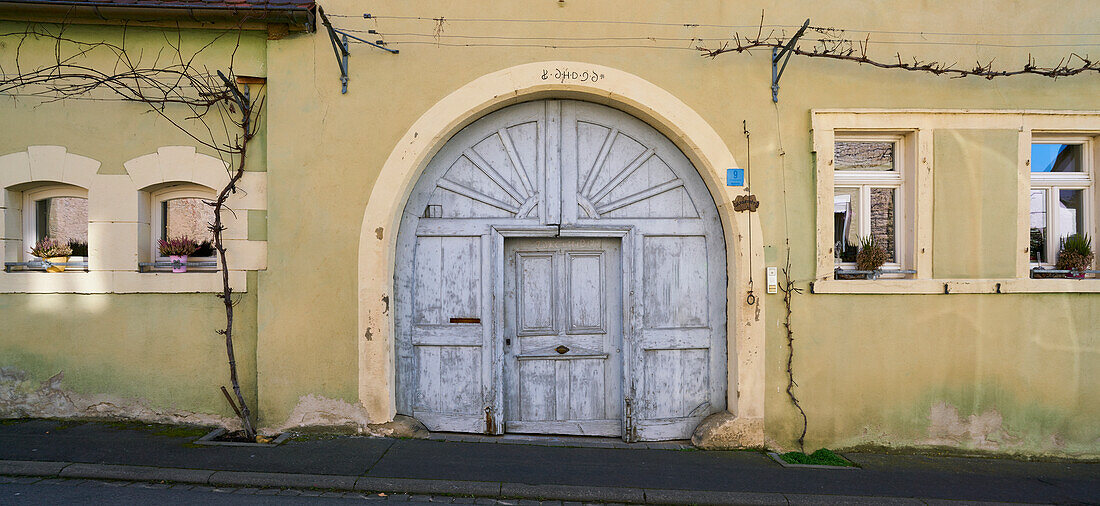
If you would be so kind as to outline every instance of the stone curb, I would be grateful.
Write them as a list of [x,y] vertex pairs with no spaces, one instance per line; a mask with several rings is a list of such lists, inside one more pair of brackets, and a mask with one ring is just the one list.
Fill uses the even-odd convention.
[[501,482],[487,482],[444,480],[432,480],[397,478],[359,477],[355,483],[354,490],[372,492],[387,492],[414,494],[437,494],[466,495],[490,497],[496,497],[501,495]]
[[367,477],[356,476],[209,470],[63,462],[0,460],[0,475],[52,478],[89,479],[188,483],[213,486],[306,489],[322,489],[400,494],[439,494],[463,496],[592,502],[611,502],[637,504],[698,504],[702,505],[759,504],[924,504],[920,499],[888,497],[678,490],[562,485],[537,485],[514,483]]
[[0,460],[0,474],[24,476],[58,476],[63,469],[72,464],[68,462],[34,461],[20,461]]
[[64,478],[74,478],[143,481],[166,481],[186,483],[207,483],[215,471],[205,470],[121,465],[72,463],[60,471],[57,476]]
[[594,501],[607,502],[646,503],[645,490],[636,488],[604,487],[543,484],[545,485],[535,485],[515,483],[502,483],[500,495],[506,497],[515,497],[548,500],[574,501],[585,502]]
[[326,489],[353,490],[357,479],[355,476],[284,473],[249,472],[241,471],[216,471],[211,473],[207,484],[214,486],[236,486],[278,488],[313,488]]
[[[677,490],[652,490],[646,489],[645,498],[648,503],[678,505],[708,505],[721,506],[733,504],[742,505],[764,505],[787,504],[788,500],[783,494],[775,493],[729,492],[711,491]],[[822,504],[835,504],[823,500]]]

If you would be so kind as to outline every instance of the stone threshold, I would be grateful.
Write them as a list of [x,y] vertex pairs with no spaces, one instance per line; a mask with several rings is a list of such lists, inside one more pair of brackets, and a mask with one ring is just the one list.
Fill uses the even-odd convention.
[[438,441],[454,442],[513,444],[555,447],[601,448],[630,449],[687,450],[696,449],[689,440],[681,440],[628,443],[619,439],[606,437],[552,435],[539,435],[517,434],[491,435],[441,432],[433,432],[426,439]]

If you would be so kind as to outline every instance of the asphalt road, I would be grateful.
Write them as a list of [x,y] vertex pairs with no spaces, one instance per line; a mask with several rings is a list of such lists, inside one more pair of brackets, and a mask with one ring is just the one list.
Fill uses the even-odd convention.
[[0,483],[0,505],[108,504],[239,505],[315,505],[360,504],[366,502],[388,502],[395,501],[425,504],[451,501],[450,497],[410,496],[382,497],[357,493],[241,488],[218,488],[148,483],[120,482],[106,482],[82,480],[41,480],[31,483],[32,479],[17,479],[0,477],[0,481],[23,481],[19,482]]
[[[1007,459],[863,453],[845,453],[859,468],[837,469],[784,468],[763,453],[748,451],[688,451],[594,447],[554,446],[509,443],[503,438],[471,438],[467,440],[410,440],[352,437],[308,437],[271,448],[239,447],[200,447],[191,443],[197,435],[178,434],[174,427],[49,420],[16,420],[0,424],[0,461],[40,463],[57,468],[49,473],[14,471],[8,475],[99,479],[156,480],[255,487],[317,487],[321,489],[406,491],[435,494],[446,484],[462,484],[454,493],[485,497],[578,497],[587,500],[624,500],[642,497],[647,501],[728,502],[728,498],[756,496],[760,501],[786,502],[851,500],[912,503],[943,501],[1012,502],[1019,503],[1100,504],[1100,462],[1047,461],[1030,462]],[[140,497],[97,500],[46,496],[51,503],[149,502]],[[279,490],[259,489],[253,495],[238,491],[228,495],[236,504],[245,496],[278,497]],[[145,477],[89,472],[113,466],[126,466]],[[16,483],[5,477],[0,484],[60,487],[49,479]],[[182,485],[177,490],[220,494],[209,487]],[[332,499],[363,499],[362,491],[343,496],[329,491]],[[191,477],[163,478],[148,474],[153,471]],[[0,495],[0,504],[10,503],[16,495]],[[192,499],[169,497],[164,501],[188,503]],[[95,490],[92,494],[130,493]],[[193,501],[209,502],[199,494]],[[339,480],[344,486],[329,486]]]

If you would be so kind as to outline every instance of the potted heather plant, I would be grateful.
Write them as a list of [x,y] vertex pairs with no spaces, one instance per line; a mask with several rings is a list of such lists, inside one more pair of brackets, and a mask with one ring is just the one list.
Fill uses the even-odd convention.
[[[856,258],[857,269],[863,271],[876,271],[887,261],[887,253],[877,242],[873,236],[868,236],[860,239],[860,246]],[[873,273],[869,277],[875,277]]]
[[43,259],[47,265],[46,272],[64,272],[66,267],[62,265],[54,265],[59,264],[67,263],[72,253],[72,248],[66,243],[59,240],[52,239],[47,236],[40,240],[31,248],[30,253],[36,257]]
[[88,243],[85,241],[81,241],[77,239],[69,239],[68,245],[72,250],[71,257],[88,257]]
[[1062,239],[1056,267],[1059,270],[1078,271],[1065,274],[1067,278],[1083,278],[1086,274],[1080,271],[1088,270],[1092,263],[1094,256],[1091,246],[1091,238],[1086,234],[1074,234]]
[[188,257],[196,251],[199,247],[199,243],[187,236],[180,236],[178,237],[170,237],[166,240],[163,239],[158,241],[160,255],[169,257],[172,263],[172,273],[178,273],[186,272],[187,268]]

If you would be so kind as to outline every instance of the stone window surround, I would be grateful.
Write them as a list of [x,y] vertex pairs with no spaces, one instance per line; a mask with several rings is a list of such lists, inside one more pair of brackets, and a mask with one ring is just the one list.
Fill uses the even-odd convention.
[[22,208],[29,211],[22,214],[22,236],[24,248],[17,252],[19,261],[30,261],[35,258],[29,251],[32,245],[38,241],[39,233],[36,223],[36,210],[33,206],[39,200],[62,197],[74,197],[87,199],[88,193],[86,189],[74,185],[48,183],[41,185],[35,185],[20,192],[22,196]]
[[[1043,293],[1100,292],[1100,279],[1031,279],[1029,260],[1030,158],[1032,135],[1071,134],[1093,138],[1093,159],[1097,159],[1100,134],[1100,111],[875,109],[811,109],[811,119],[817,190],[816,270],[812,293],[860,294]],[[1012,278],[996,279],[938,279],[932,277],[933,132],[937,129],[1017,129],[1019,133],[1017,175],[1018,218],[1016,275]],[[834,140],[838,133],[884,132],[903,133],[912,138],[916,149],[915,158],[913,218],[914,279],[834,280],[833,235],[833,158]]]
[[[168,260],[159,254],[159,242],[162,230],[165,226],[164,219],[161,215],[161,205],[169,200],[180,199],[198,198],[208,202],[216,198],[216,191],[208,187],[192,183],[167,183],[159,188],[144,192],[149,197],[142,201],[143,207],[141,216],[147,215],[149,226],[147,235],[142,236],[142,243],[149,245],[149,251],[147,255],[148,260],[141,261]],[[239,225],[231,229],[227,228],[224,232],[225,238],[240,238],[242,231]],[[226,213],[222,220],[234,219],[231,213]],[[245,226],[243,234],[247,240],[247,226]],[[192,259],[199,258],[192,255]]]
[[[894,163],[896,168],[895,172],[877,173],[869,173],[858,171],[838,173],[834,177],[834,194],[836,187],[854,187],[889,188],[895,190],[894,202],[895,236],[895,260],[884,265],[883,269],[910,269],[914,265],[913,244],[913,227],[914,201],[912,188],[916,186],[914,181],[915,151],[915,133],[907,131],[873,132],[860,131],[858,132],[834,132],[834,142],[892,142],[895,147]],[[856,269],[855,262],[839,265],[844,268]],[[909,277],[908,275],[886,274],[885,278]],[[869,215],[864,219],[871,220]]]
[[[0,293],[212,293],[221,291],[221,275],[217,272],[166,273],[162,272],[138,273],[138,262],[151,261],[150,220],[151,193],[174,183],[187,183],[213,189],[223,187],[229,177],[223,161],[197,152],[191,146],[167,146],[124,163],[126,175],[98,174],[100,161],[67,152],[64,146],[29,146],[27,150],[0,156],[0,185],[4,199],[0,204],[3,227],[0,231],[0,256],[7,261],[20,261],[22,247],[22,192],[35,187],[60,183],[81,188],[88,192],[89,220],[89,272],[42,273],[38,272],[0,272]],[[240,184],[241,191],[230,197],[229,205],[237,213],[226,213],[226,246],[229,251],[230,283],[236,292],[246,291],[246,271],[266,269],[267,241],[252,241],[247,238],[247,210],[266,210],[266,172],[246,172]]]
[[[1084,207],[1086,214],[1084,221],[1085,232],[1094,240],[1097,236],[1097,221],[1095,177],[1096,176],[1095,161],[1099,154],[1096,136],[1084,135],[1068,135],[1062,132],[1054,133],[1033,132],[1031,144],[1081,144],[1081,164],[1083,171],[1079,173],[1055,174],[1039,173],[1040,177],[1035,177],[1036,173],[1032,173],[1029,166],[1028,176],[1031,183],[1029,189],[1041,189],[1047,191],[1046,203],[1050,206],[1055,198],[1051,190],[1062,189],[1084,189]],[[1041,267],[1054,268],[1053,262],[1038,263],[1030,261],[1030,255],[1025,255],[1028,257],[1029,267]],[[1055,246],[1058,239],[1050,227],[1052,222],[1048,221],[1048,240],[1052,242],[1051,246]],[[1050,255],[1048,260],[1053,260],[1055,255]],[[1047,220],[1054,219],[1048,213]],[[1030,220],[1028,230],[1030,234]]]

